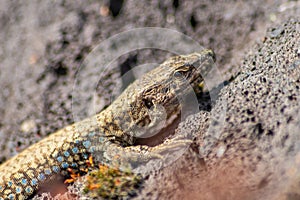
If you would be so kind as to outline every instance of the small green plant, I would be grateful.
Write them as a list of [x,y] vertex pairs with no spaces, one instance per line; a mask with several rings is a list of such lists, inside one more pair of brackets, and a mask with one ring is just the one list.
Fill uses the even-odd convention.
[[84,193],[88,194],[88,196],[93,197],[101,197],[107,199],[115,199],[123,197],[133,196],[136,195],[136,191],[142,182],[142,177],[139,175],[134,173],[129,170],[122,171],[116,167],[109,167],[105,165],[99,165],[99,169],[90,172],[87,176],[86,184],[84,189]]

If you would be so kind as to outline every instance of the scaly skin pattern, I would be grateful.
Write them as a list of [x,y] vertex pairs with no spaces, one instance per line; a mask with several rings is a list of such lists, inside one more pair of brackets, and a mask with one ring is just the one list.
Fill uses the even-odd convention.
[[[188,93],[187,84],[195,88],[203,81],[202,77],[211,69],[214,61],[214,53],[210,50],[203,50],[202,52],[172,57],[131,84],[108,108],[96,115],[80,122],[75,123],[64,128],[52,134],[48,137],[33,145],[0,166],[0,200],[5,199],[26,199],[36,193],[43,183],[51,181],[56,174],[67,175],[66,168],[72,168],[77,169],[81,167],[87,167],[85,160],[91,155],[103,155],[112,149],[129,157],[131,154],[138,155],[137,160],[145,160],[157,156],[165,149],[172,148],[176,142],[170,142],[168,147],[165,143],[152,147],[139,145],[133,146],[136,138],[148,133],[157,131],[171,123],[175,116],[179,115],[180,111],[180,103],[177,97]],[[164,118],[166,123],[161,123]]]

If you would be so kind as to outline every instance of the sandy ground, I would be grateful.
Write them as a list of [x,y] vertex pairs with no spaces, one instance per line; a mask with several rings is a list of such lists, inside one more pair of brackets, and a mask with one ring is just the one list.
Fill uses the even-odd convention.
[[[121,32],[143,27],[162,27],[176,30],[192,38],[204,47],[213,49],[217,56],[216,64],[222,75],[223,81],[236,78],[219,93],[219,100],[211,105],[212,109],[201,112],[180,125],[197,136],[194,143],[187,153],[174,164],[150,176],[136,198],[167,199],[249,199],[300,199],[298,174],[299,162],[298,147],[299,117],[297,113],[299,109],[299,13],[300,6],[298,1],[219,1],[215,2],[207,1],[126,1],[122,4],[118,1],[34,1],[26,2],[20,1],[0,1],[0,8],[0,70],[0,137],[0,163],[58,129],[74,121],[72,106],[72,94],[78,68],[83,60],[93,48],[103,41]],[[135,66],[147,63],[160,63],[173,53],[168,51],[151,49],[143,49],[129,52],[116,59],[108,71],[103,71],[94,97],[84,99],[86,104],[98,103],[95,110],[99,111],[110,103],[111,94],[116,93],[115,88],[120,86],[121,75]],[[211,123],[220,120],[222,115],[218,115],[224,108],[221,99],[227,103],[225,119],[225,123]],[[83,91],[82,96],[90,97],[90,91]],[[91,113],[86,109],[81,116],[86,116]],[[93,76],[87,74],[86,81]]]

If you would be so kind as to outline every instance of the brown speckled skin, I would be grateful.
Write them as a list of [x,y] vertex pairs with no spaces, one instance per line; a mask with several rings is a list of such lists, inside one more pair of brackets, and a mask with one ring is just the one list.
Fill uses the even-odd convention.
[[160,106],[164,106],[167,122],[171,124],[174,115],[178,115],[180,111],[180,105],[176,97],[179,93],[184,94],[188,92],[184,87],[184,83],[188,82],[193,88],[197,87],[203,80],[200,75],[210,70],[215,56],[211,50],[204,50],[201,52],[183,56],[172,57],[156,68],[146,74],[141,78],[130,85],[107,109],[96,115],[80,122],[68,126],[52,134],[48,137],[33,145],[0,166],[0,200],[5,199],[26,199],[37,191],[42,183],[49,180],[56,174],[60,174],[65,175],[68,167],[74,168],[85,167],[85,159],[92,154],[102,154],[110,149],[118,150],[118,154],[125,154],[129,155],[132,153],[138,154],[139,159],[146,160],[153,156],[158,156],[164,149],[172,147],[172,141],[168,147],[165,143],[154,147],[140,146],[133,146],[136,137],[144,134],[150,130],[157,130],[167,125],[165,124],[160,124],[161,118],[161,113]]

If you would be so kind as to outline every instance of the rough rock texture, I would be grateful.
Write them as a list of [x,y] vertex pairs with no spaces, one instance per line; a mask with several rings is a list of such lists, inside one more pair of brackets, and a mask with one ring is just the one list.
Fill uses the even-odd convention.
[[[0,83],[1,87],[0,100],[0,163],[54,131],[74,121],[72,107],[72,92],[77,70],[85,56],[100,42],[120,32],[135,28],[156,26],[174,29],[191,37],[205,47],[214,49],[217,55],[217,65],[224,74],[224,79],[228,80],[232,74],[240,73],[232,83],[221,91],[220,101],[215,104],[211,112],[202,112],[190,119],[190,124],[181,125],[194,130],[195,134],[200,133],[191,149],[173,165],[149,177],[143,190],[138,198],[153,198],[157,197],[179,199],[196,197],[206,199],[232,199],[237,198],[262,199],[298,199],[299,182],[289,177],[298,176],[299,156],[297,152],[297,133],[299,129],[298,115],[299,105],[299,19],[295,18],[287,22],[288,18],[295,16],[299,13],[299,1],[276,1],[271,3],[258,1],[182,1],[178,0],[168,1],[138,1],[128,0],[121,4],[116,1],[32,1],[28,2],[16,1],[0,1],[0,8],[0,59]],[[116,79],[131,67],[146,63],[160,63],[172,53],[159,50],[146,49],[128,53],[117,59],[112,65],[111,69],[102,73],[102,84],[98,85],[96,97],[88,99],[87,104],[97,101],[101,102],[95,110],[100,111],[110,102],[111,95],[120,81]],[[224,124],[217,122],[222,106],[221,102],[227,102],[227,107]],[[246,51],[248,56],[242,59]],[[91,96],[88,90],[85,96]],[[267,27],[272,27],[266,34]],[[255,41],[260,43],[254,47]]]
[[244,59],[240,72],[232,82],[221,91],[219,100],[213,107],[209,117],[201,113],[191,117],[181,125],[177,131],[178,135],[187,131],[196,131],[197,139],[191,149],[194,153],[190,152],[169,168],[165,169],[148,180],[149,187],[142,192],[143,196],[149,194],[169,199],[231,199],[299,199],[300,195],[299,191],[300,175],[299,167],[300,163],[300,138],[299,134],[300,126],[299,116],[300,102],[300,19],[292,19],[287,22],[269,29],[263,42],[255,46]]

